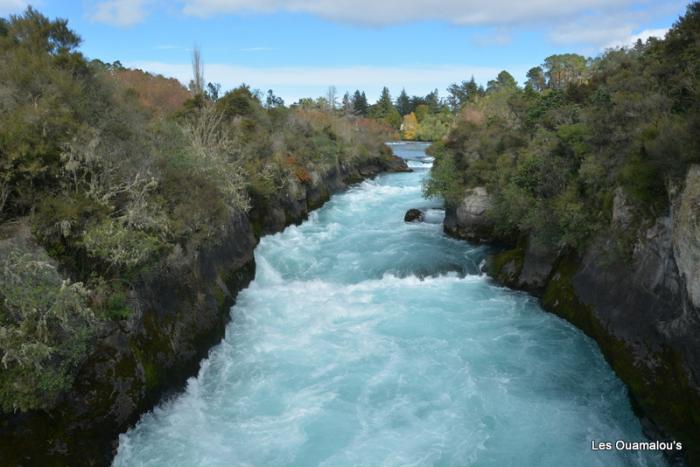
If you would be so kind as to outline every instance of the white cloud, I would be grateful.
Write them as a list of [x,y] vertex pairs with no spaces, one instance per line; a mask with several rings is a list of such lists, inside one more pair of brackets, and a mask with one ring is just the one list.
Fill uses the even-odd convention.
[[146,0],[106,0],[95,5],[94,10],[90,18],[95,21],[117,26],[130,26],[142,22],[147,15],[146,6]]
[[184,13],[193,16],[206,17],[222,14],[247,12],[268,13],[278,11],[300,12],[314,14],[327,19],[359,24],[382,25],[424,20],[441,20],[456,24],[466,25],[485,24],[507,24],[544,21],[570,16],[593,9],[606,9],[638,4],[640,0],[493,0],[434,0],[429,2],[424,0],[343,0],[332,1],[324,0],[184,0]]
[[629,6],[640,6],[644,8],[625,8],[617,7],[604,10],[592,10],[555,23],[549,34],[549,38],[557,44],[585,46],[588,53],[594,54],[609,48],[633,45],[637,39],[646,40],[650,36],[663,37],[669,28],[655,29],[643,28],[655,19],[675,14],[681,11],[687,0],[664,0],[663,2],[639,1]]
[[648,39],[652,37],[660,38],[664,38],[666,34],[669,30],[669,28],[661,28],[657,29],[647,29],[633,35],[629,35],[623,39],[616,41],[608,43],[605,48],[629,47],[633,46],[638,40],[642,40],[644,42]]
[[[204,74],[207,81],[220,83],[224,89],[230,89],[244,83],[259,89],[273,89],[288,102],[292,102],[302,97],[313,97],[323,95],[330,84],[341,90],[365,89],[370,100],[375,99],[383,86],[387,86],[392,92],[397,93],[405,87],[408,93],[424,95],[437,87],[442,93],[450,83],[466,80],[473,75],[477,82],[484,83],[497,75],[500,69],[484,67],[447,65],[426,67],[355,66],[339,67],[251,67],[222,64],[205,64]],[[159,62],[130,62],[125,65],[170,77],[174,77],[184,84],[191,80],[191,64],[171,64]],[[527,67],[510,68],[514,75],[523,76]]]
[[20,12],[25,9],[28,5],[28,1],[24,0],[0,0],[0,15],[6,15]]
[[639,11],[619,9],[604,13],[598,12],[585,14],[557,24],[549,33],[549,38],[557,44],[570,45],[585,45],[593,48],[590,52],[603,50],[608,48],[632,45],[640,38],[644,40],[651,36],[662,37],[669,29],[647,29],[638,33],[634,32],[642,29],[640,25],[647,23],[655,14],[660,12],[664,8],[651,5],[648,9]]
[[606,44],[623,40],[631,35],[635,27],[634,23],[623,18],[590,16],[577,20],[573,22],[569,22],[558,25],[550,32],[549,36],[552,41],[559,44],[586,44],[598,47],[602,47]]

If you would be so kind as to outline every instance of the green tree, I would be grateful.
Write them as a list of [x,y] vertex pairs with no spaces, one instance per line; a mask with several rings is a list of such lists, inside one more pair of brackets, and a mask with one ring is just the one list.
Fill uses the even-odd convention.
[[391,126],[398,129],[401,123],[401,116],[394,105],[388,88],[384,87],[377,102],[372,107],[369,114],[374,118],[382,120]]
[[0,218],[24,214],[36,200],[38,185],[49,191],[60,177],[62,144],[76,131],[80,119],[90,119],[94,109],[105,103],[104,95],[95,95],[98,85],[87,62],[75,49],[80,44],[80,38],[67,28],[67,21],[60,19],[51,21],[30,7],[23,14],[11,16],[0,28],[0,90],[3,110],[0,114]]
[[577,84],[582,82],[586,79],[587,65],[587,61],[585,57],[577,54],[559,54],[547,57],[544,64],[545,76],[547,79],[547,87],[555,89],[563,89],[570,84]]
[[460,84],[454,83],[449,86],[447,90],[449,94],[447,100],[448,104],[453,112],[458,112],[466,103],[472,103],[476,100],[480,93],[479,87],[476,83],[473,75],[469,81],[462,81]]
[[413,111],[410,99],[405,90],[403,88],[400,94],[396,101],[396,107],[401,116],[405,116]]
[[280,97],[275,95],[272,89],[269,89],[267,93],[265,104],[266,104],[266,108],[270,109],[284,106],[284,100]]
[[389,89],[387,87],[383,87],[379,98],[375,104],[372,107],[371,113],[374,118],[382,119],[389,115],[392,109],[395,109],[392,100]]
[[[50,20],[30,6],[22,15],[11,15],[9,21],[2,20],[4,25],[0,25],[0,36],[4,36],[5,40],[12,42],[35,53],[44,53],[54,56],[64,56],[73,52],[77,48],[81,41],[80,37],[67,27],[67,20],[63,19]],[[5,43],[6,47],[11,44]]]
[[216,103],[217,107],[222,110],[224,116],[228,119],[232,119],[237,116],[253,116],[257,110],[259,103],[251,91],[249,86],[242,84],[241,86],[225,93]]
[[416,116],[418,122],[421,123],[426,119],[430,112],[429,108],[427,104],[422,103],[418,105],[417,105],[414,112]]
[[543,91],[546,85],[546,81],[544,72],[542,67],[534,67],[529,70],[526,75],[527,79],[526,83],[526,87],[530,88],[537,92]]
[[424,102],[428,107],[429,113],[436,113],[440,112],[442,108],[442,104],[441,100],[439,96],[438,89],[435,89],[430,93],[426,95]]
[[492,80],[487,83],[487,92],[494,92],[500,90],[509,90],[517,88],[517,82],[513,76],[507,71],[504,70],[500,72],[495,80]]
[[367,116],[369,112],[369,105],[364,91],[362,92],[356,90],[353,95],[352,100],[352,107],[355,114],[361,116]]

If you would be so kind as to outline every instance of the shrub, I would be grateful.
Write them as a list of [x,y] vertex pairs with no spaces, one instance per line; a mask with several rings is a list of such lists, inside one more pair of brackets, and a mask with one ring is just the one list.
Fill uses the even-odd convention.
[[436,159],[432,169],[430,175],[426,180],[423,190],[426,196],[442,196],[446,203],[452,205],[456,205],[461,199],[464,193],[464,187],[459,172],[456,168],[453,154],[447,153],[443,153],[439,155],[435,155]]
[[46,255],[39,252],[29,252],[12,243],[0,257],[0,360],[3,370],[0,374],[0,408],[4,411],[24,410],[48,408],[55,402],[60,393],[71,386],[76,369],[85,357],[94,322],[93,313],[87,305],[88,290],[81,284],[61,279],[55,267]]
[[147,263],[154,258],[158,256],[165,246],[161,240],[154,236],[142,231],[130,229],[119,221],[111,220],[106,220],[91,226],[85,232],[82,239],[82,243],[89,255],[103,261],[118,271],[129,271]]

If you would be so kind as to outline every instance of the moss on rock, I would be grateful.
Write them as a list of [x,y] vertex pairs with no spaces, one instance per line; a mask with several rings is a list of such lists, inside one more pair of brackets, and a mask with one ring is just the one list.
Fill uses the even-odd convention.
[[499,282],[510,287],[517,288],[518,280],[524,264],[525,250],[524,245],[520,244],[515,248],[499,252],[492,255],[487,259],[487,271],[489,275]]
[[677,350],[665,346],[654,351],[644,348],[647,353],[644,359],[636,358],[640,351],[634,347],[637,343],[628,342],[615,336],[596,315],[594,307],[581,302],[576,293],[573,283],[573,278],[580,266],[576,258],[568,255],[559,261],[542,297],[543,307],[572,323],[596,341],[606,359],[619,377],[628,387],[635,407],[676,440],[683,443],[685,456],[690,465],[700,465],[700,445],[696,442],[700,437],[700,398],[693,388],[681,355]]

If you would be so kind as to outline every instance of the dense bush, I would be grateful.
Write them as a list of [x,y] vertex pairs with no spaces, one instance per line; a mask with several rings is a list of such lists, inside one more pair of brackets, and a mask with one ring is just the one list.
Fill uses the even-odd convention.
[[467,188],[484,185],[494,197],[493,207],[488,213],[495,222],[497,231],[507,239],[528,233],[536,242],[551,248],[580,248],[604,226],[609,225],[611,200],[616,189],[620,186],[636,206],[634,210],[650,218],[668,210],[668,187],[679,184],[689,164],[700,160],[700,107],[698,103],[700,74],[700,3],[689,5],[687,14],[669,32],[664,40],[651,39],[632,48],[610,50],[592,61],[572,54],[549,57],[542,66],[530,70],[525,88],[519,88],[503,76],[490,83],[484,94],[474,93],[465,102],[446,138],[431,149],[437,160],[426,186],[426,193],[443,195],[448,204],[456,204]]
[[61,278],[50,258],[40,250],[32,251],[16,243],[6,243],[0,250],[0,355],[0,409],[5,411],[26,410],[50,406],[62,391],[70,387],[76,369],[86,354],[89,340],[93,327],[94,316],[88,305],[89,292],[82,283],[74,283]]
[[0,411],[49,407],[60,392],[70,386],[76,368],[86,354],[91,333],[101,320],[128,318],[131,292],[143,275],[158,270],[173,251],[189,252],[221,242],[234,216],[249,211],[252,200],[275,196],[293,180],[310,184],[314,174],[383,154],[388,125],[324,108],[284,107],[281,99],[269,98],[265,107],[257,94],[244,85],[220,96],[216,85],[192,93],[173,80],[88,59],[75,50],[81,41],[63,20],[50,20],[30,7],[24,14],[0,20],[0,158],[0,223],[30,224],[33,236],[44,250],[12,246],[0,255]]

